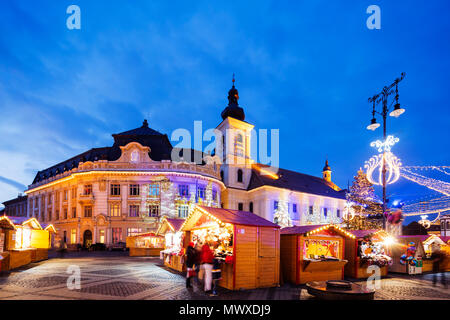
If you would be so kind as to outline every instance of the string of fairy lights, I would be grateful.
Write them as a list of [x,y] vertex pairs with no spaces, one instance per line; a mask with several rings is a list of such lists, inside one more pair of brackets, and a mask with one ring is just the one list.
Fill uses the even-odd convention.
[[415,172],[409,167],[401,167],[400,170],[401,176],[411,181],[435,191],[439,192],[447,196],[450,196],[450,183],[425,176]]

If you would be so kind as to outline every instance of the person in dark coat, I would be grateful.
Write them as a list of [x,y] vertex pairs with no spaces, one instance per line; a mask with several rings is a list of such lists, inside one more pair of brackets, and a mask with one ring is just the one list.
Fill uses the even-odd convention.
[[197,254],[197,253],[194,247],[194,243],[190,242],[186,252],[186,266],[187,270],[186,279],[186,288],[192,288],[191,279],[194,274],[194,264],[196,264]]

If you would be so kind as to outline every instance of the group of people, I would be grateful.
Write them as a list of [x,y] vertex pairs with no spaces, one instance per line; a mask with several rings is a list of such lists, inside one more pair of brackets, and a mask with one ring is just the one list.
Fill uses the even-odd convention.
[[192,281],[191,279],[197,275],[198,279],[201,280],[203,279],[204,288],[204,292],[207,293],[216,294],[215,285],[213,291],[213,271],[217,262],[214,257],[214,253],[212,249],[212,243],[207,241],[202,245],[195,246],[193,242],[190,242],[188,247],[186,251],[186,260],[185,260],[187,272],[186,277],[186,288],[192,288]]

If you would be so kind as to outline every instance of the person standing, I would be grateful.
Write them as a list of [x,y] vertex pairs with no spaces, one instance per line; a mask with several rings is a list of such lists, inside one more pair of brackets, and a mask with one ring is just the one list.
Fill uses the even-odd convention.
[[207,294],[211,291],[212,281],[212,275],[213,263],[214,255],[210,247],[208,242],[206,242],[202,247],[201,256],[201,260],[202,266],[204,273],[204,290]]
[[445,272],[443,272],[442,273],[440,269],[441,264],[443,264],[447,257],[446,257],[445,253],[440,250],[436,250],[438,251],[433,252],[431,256],[433,263],[433,286],[436,286],[437,283],[438,273],[441,273],[441,282],[444,287],[447,288],[446,277]]
[[186,276],[186,288],[192,288],[191,279],[195,274],[194,266],[196,258],[197,253],[194,247],[194,243],[190,242],[187,249],[186,254],[186,267],[187,271]]

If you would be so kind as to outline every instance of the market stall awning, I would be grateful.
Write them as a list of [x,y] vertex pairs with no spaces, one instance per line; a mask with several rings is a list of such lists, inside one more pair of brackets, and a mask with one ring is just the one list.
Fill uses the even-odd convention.
[[9,217],[5,216],[1,216],[0,219],[0,228],[4,229],[8,229],[12,230],[16,229],[16,228],[13,222]]
[[330,229],[332,229],[337,232],[347,237],[352,238],[357,238],[353,234],[341,228],[337,225],[329,224],[325,225],[310,225],[298,226],[283,228],[281,231],[281,235],[302,235],[306,236],[315,234],[316,233]]
[[201,216],[203,214],[207,215],[217,222],[233,224],[234,225],[254,226],[265,227],[280,228],[280,226],[265,219],[251,212],[234,210],[221,208],[217,208],[202,206],[197,205],[193,212],[189,216],[183,224],[180,230],[189,230]]

